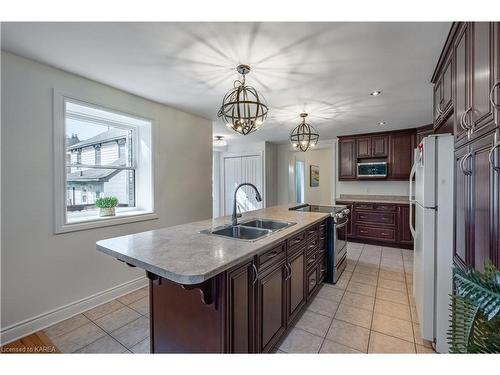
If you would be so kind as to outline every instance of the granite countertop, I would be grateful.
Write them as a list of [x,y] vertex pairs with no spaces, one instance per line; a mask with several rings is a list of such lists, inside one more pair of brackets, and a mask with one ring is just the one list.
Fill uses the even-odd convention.
[[403,204],[409,204],[409,196],[378,195],[363,195],[345,194],[341,194],[337,201],[361,202],[372,203],[380,203]]
[[287,209],[293,205],[283,205],[247,212],[238,221],[254,218],[264,218],[298,223],[254,242],[250,242],[199,233],[202,230],[231,223],[231,218],[227,216],[214,219],[196,222],[98,241],[96,245],[97,250],[160,276],[181,284],[195,284],[200,283],[236,265],[258,253],[269,248],[306,227],[318,222],[330,215],[324,213],[291,211]]

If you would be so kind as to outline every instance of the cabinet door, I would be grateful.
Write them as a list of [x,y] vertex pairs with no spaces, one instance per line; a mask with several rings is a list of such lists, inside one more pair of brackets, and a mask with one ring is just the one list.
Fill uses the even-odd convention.
[[388,136],[373,136],[371,139],[371,146],[372,156],[375,157],[387,157],[388,153]]
[[413,161],[413,150],[415,146],[415,134],[411,133],[405,133],[403,134],[390,135],[389,162],[388,169],[389,171],[388,178],[396,180],[408,180]]
[[442,87],[442,82],[441,77],[435,84],[433,94],[433,98],[434,118],[433,116],[434,124],[434,128],[436,128],[439,124],[440,123],[442,110],[441,109]]
[[[493,194],[494,192],[493,201],[493,212],[492,225],[493,231],[492,235],[493,241],[493,260],[497,268],[500,269],[500,146],[494,149],[491,156],[491,163],[490,168],[492,169],[494,177]],[[497,129],[496,134],[495,145],[499,144],[500,140],[500,129]]]
[[339,172],[339,180],[349,180],[356,179],[356,159],[355,152],[356,148],[354,139],[348,139],[344,140],[339,140],[339,150],[338,154]]
[[363,158],[370,157],[372,156],[371,151],[371,137],[358,137],[360,138],[356,138],[356,154],[358,158]]
[[495,173],[489,162],[489,153],[494,144],[494,134],[490,134],[472,143],[470,147],[471,152],[470,163],[472,173],[471,176],[471,208],[470,223],[471,249],[474,267],[480,271],[484,270],[484,263],[488,260],[494,260],[495,255],[493,232],[493,219],[495,203]]
[[454,256],[455,262],[463,266],[466,265],[470,265],[470,259],[469,232],[468,228],[469,222],[469,199],[470,181],[469,176],[464,173],[463,168],[466,168],[463,162],[463,158],[467,155],[469,150],[468,147],[463,147],[455,152],[455,185],[454,198],[455,214],[454,237]]
[[287,304],[288,322],[292,321],[305,303],[306,299],[305,282],[305,274],[306,270],[305,265],[305,261],[306,257],[305,252],[305,247],[303,249],[293,254],[288,260],[288,265],[290,274],[288,278],[288,295]]
[[455,142],[460,144],[464,142],[467,133],[462,124],[463,117],[469,106],[469,96],[468,92],[469,88],[469,66],[470,64],[468,51],[469,45],[469,41],[468,37],[469,33],[469,28],[468,23],[464,23],[463,27],[459,33],[454,48],[455,73],[454,71],[455,91],[454,128]]
[[493,107],[490,102],[489,95],[494,83],[494,56],[493,52],[494,48],[494,22],[473,22],[471,25],[471,85],[472,92],[471,101],[472,110],[468,116],[468,122],[472,124],[474,129],[474,135],[482,134],[494,128],[493,115]]
[[[409,210],[409,205],[398,205],[398,242],[405,244],[413,244],[413,238],[410,229],[409,214],[410,208]],[[412,221],[414,226],[414,210],[413,215]]]
[[442,87],[441,108],[443,113],[447,112],[452,104],[452,60],[451,55],[444,68],[442,76]]
[[287,319],[286,308],[286,272],[285,261],[281,264],[262,275],[259,275],[257,283],[257,298],[258,304],[257,309],[258,313],[257,326],[257,332],[258,352],[268,352],[272,349],[283,332],[286,328]]
[[228,311],[228,353],[250,353],[254,352],[254,286],[252,282],[254,277],[256,276],[253,270],[253,262],[249,262],[228,273],[227,279]]

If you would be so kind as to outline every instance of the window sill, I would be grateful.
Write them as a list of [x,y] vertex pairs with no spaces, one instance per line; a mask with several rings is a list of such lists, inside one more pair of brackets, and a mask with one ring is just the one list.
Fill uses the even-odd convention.
[[124,224],[143,221],[158,219],[158,215],[154,212],[137,210],[132,210],[128,211],[118,212],[116,216],[110,217],[106,217],[92,216],[84,218],[74,218],[67,223],[55,229],[56,234],[92,229]]

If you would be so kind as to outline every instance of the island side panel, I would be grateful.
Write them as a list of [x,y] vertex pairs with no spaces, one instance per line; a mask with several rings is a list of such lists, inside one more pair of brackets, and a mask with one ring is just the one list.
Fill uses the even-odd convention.
[[184,286],[152,274],[148,273],[150,281],[150,335],[152,353],[220,353],[224,352],[223,331],[223,295],[224,281],[222,275],[218,275],[202,284],[194,286]]

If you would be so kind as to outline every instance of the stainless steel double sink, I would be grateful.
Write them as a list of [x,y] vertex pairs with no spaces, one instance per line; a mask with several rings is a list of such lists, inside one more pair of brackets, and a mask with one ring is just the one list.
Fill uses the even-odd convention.
[[220,227],[203,230],[200,233],[247,241],[255,241],[296,224],[295,222],[278,221],[274,220],[257,218],[258,219],[251,219],[242,222],[236,225],[227,225]]

